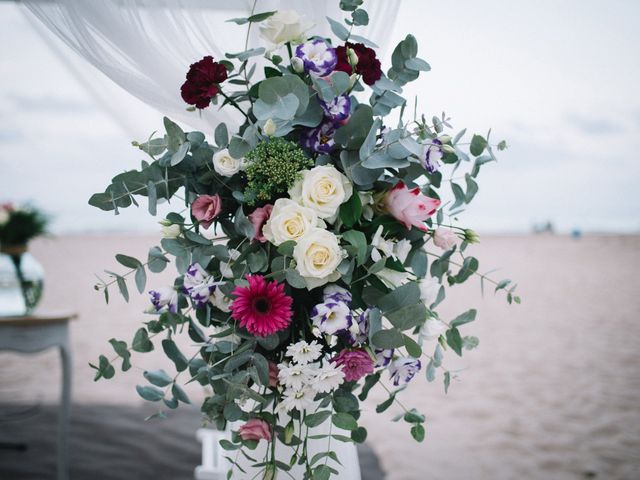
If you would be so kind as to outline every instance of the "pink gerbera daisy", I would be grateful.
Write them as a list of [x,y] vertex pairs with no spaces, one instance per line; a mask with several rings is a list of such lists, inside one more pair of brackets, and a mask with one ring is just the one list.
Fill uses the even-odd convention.
[[284,293],[284,284],[280,284],[275,281],[267,282],[262,275],[247,275],[246,279],[250,284],[246,287],[236,287],[232,293],[236,297],[230,307],[232,317],[240,322],[241,326],[245,327],[250,333],[261,337],[265,337],[285,328],[290,324],[292,313],[292,298]]

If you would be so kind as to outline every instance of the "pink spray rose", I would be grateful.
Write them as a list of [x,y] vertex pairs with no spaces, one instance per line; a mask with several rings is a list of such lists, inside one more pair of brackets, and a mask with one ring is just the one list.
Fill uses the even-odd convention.
[[451,229],[437,228],[433,234],[433,240],[435,245],[440,248],[444,250],[448,250],[454,246],[457,241],[457,237],[455,233]]
[[254,239],[264,244],[267,240],[264,236],[262,230],[264,225],[269,218],[273,209],[273,205],[269,204],[255,209],[248,217],[254,228]]
[[344,371],[346,381],[356,381],[368,374],[373,373],[373,361],[369,355],[365,350],[361,349],[348,350],[344,349],[332,360],[339,366],[343,366],[343,373]]
[[389,213],[405,226],[409,230],[413,225],[426,233],[427,229],[423,222],[433,215],[436,211],[441,202],[437,199],[433,199],[422,194],[418,186],[410,191],[401,180],[386,194],[384,201],[385,206]]
[[249,420],[239,428],[238,433],[243,440],[259,440],[264,439],[270,442],[272,435],[270,425],[264,420],[258,418],[254,418]]
[[216,194],[217,195],[201,195],[192,203],[191,210],[193,216],[206,230],[210,227],[216,217],[221,213],[222,203],[220,196]]

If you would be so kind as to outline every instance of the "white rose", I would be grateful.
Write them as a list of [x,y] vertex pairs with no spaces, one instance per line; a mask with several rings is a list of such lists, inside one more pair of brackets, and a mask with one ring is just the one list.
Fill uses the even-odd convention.
[[354,191],[348,178],[331,165],[323,165],[302,172],[302,176],[294,185],[289,192],[291,198],[306,207],[313,209],[320,219],[326,219],[331,222],[336,218],[340,205],[349,199]]
[[305,32],[311,28],[313,24],[303,19],[296,11],[290,10],[278,11],[260,25],[260,30],[261,36],[275,46],[279,46],[289,42],[301,42],[305,40]]
[[436,300],[440,289],[440,284],[436,278],[430,277],[419,281],[419,285],[421,300],[428,309]]
[[433,340],[437,339],[440,335],[447,331],[448,328],[446,324],[440,320],[435,318],[429,318],[423,325],[420,330],[420,341],[425,340]]
[[180,225],[176,224],[172,224],[170,225],[162,225],[161,228],[161,236],[164,238],[176,238],[180,235],[181,231],[181,229]]
[[438,247],[444,250],[448,250],[452,248],[456,243],[458,238],[452,229],[447,229],[443,228],[439,228],[434,231],[433,238],[434,244]]
[[266,239],[274,245],[279,245],[289,240],[298,241],[306,235],[311,228],[318,226],[318,219],[316,213],[311,209],[303,206],[290,199],[282,198],[275,201],[270,217],[263,227],[263,233]]
[[236,159],[230,155],[228,149],[223,149],[214,154],[213,159],[213,166],[215,171],[220,175],[226,177],[230,177],[239,172],[244,165],[244,159]]
[[326,230],[319,228],[313,228],[295,245],[293,256],[297,264],[297,269],[301,276],[305,279],[308,289],[311,289],[339,279],[340,275],[336,270],[343,258],[343,253],[336,236],[332,233]]

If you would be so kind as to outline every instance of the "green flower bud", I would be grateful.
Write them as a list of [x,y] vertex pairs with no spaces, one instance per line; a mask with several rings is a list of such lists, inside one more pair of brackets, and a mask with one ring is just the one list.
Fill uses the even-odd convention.
[[276,133],[277,127],[274,121],[270,118],[265,122],[265,123],[262,129],[263,133],[268,136],[272,136]]
[[476,232],[470,229],[465,229],[464,232],[464,240],[470,244],[476,243],[479,243],[479,237]]

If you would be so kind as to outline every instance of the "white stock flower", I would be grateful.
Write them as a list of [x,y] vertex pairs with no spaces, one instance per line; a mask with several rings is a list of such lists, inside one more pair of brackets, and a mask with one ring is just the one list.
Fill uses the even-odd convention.
[[353,192],[353,188],[348,178],[331,165],[322,165],[302,172],[301,178],[297,180],[289,192],[290,198],[306,207],[313,209],[320,219],[326,219],[331,222],[336,218],[340,205],[349,199]]
[[314,227],[318,226],[318,219],[316,213],[311,209],[305,207],[290,199],[280,198],[275,201],[270,217],[263,227],[263,234],[268,241],[275,245],[279,245],[289,240],[298,241],[302,238]]
[[322,346],[314,339],[310,344],[305,341],[300,341],[287,347],[286,356],[292,357],[293,361],[301,365],[305,365],[319,358],[322,352]]
[[[230,262],[220,262],[220,272],[224,278],[234,278],[234,274],[230,265]],[[230,260],[235,261],[240,256],[241,252],[235,249],[230,249],[229,252]]]
[[338,279],[341,275],[336,270],[343,258],[343,252],[335,235],[329,231],[318,228],[312,228],[296,245],[294,249],[293,256],[297,264],[297,269],[301,276],[304,277],[308,289],[312,289]]
[[213,166],[215,171],[220,175],[226,177],[231,177],[240,171],[244,164],[243,159],[237,159],[231,156],[227,148],[216,152],[213,156]]
[[429,308],[436,300],[440,289],[440,284],[437,279],[433,277],[423,279],[418,282],[421,300],[423,304]]
[[409,280],[409,273],[405,272],[401,272],[394,270],[385,267],[380,271],[375,274],[381,280],[390,288],[396,288],[407,283]]
[[279,46],[289,42],[301,42],[305,40],[305,32],[313,26],[312,22],[305,21],[296,11],[290,10],[278,11],[260,24],[260,33],[263,38],[275,46]]
[[210,302],[216,307],[222,311],[226,313],[226,312],[230,312],[230,306],[232,302],[232,299],[223,293],[220,288],[216,288],[210,298]]
[[370,221],[373,219],[374,213],[373,207],[374,203],[373,195],[369,192],[358,192],[358,193],[362,207],[362,215],[364,219]]
[[437,339],[440,335],[446,332],[448,328],[446,324],[440,320],[435,318],[429,318],[423,325],[420,330],[419,336],[421,342],[424,340],[433,340]]
[[411,250],[412,246],[410,241],[406,239],[402,239],[394,245],[394,255],[400,262],[404,264]]
[[161,236],[164,238],[175,238],[179,236],[181,232],[181,228],[180,225],[176,224],[172,224],[170,225],[162,225],[161,228]]
[[393,255],[393,249],[394,245],[391,240],[385,240],[382,236],[384,226],[380,225],[372,238],[371,243],[373,248],[371,253],[371,257],[374,262],[380,261],[382,257],[389,257]]
[[316,392],[321,393],[327,393],[332,391],[339,387],[344,381],[345,374],[342,370],[343,366],[338,366],[333,362],[327,362],[325,365],[317,370],[315,378],[312,385]]

